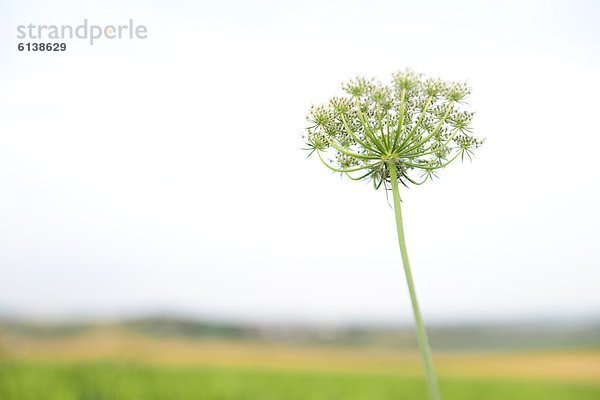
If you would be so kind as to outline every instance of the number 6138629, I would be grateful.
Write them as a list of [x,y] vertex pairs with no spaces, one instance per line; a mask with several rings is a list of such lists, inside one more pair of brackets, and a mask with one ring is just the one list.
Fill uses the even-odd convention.
[[26,43],[18,43],[18,50],[20,51],[66,51],[66,43],[48,43],[28,42]]

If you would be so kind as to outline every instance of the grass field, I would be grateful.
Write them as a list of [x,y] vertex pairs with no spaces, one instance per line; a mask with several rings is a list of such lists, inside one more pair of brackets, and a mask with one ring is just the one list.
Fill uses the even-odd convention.
[[[343,399],[354,400],[403,399],[418,400],[426,398],[424,384],[419,378],[365,373],[318,373],[224,368],[168,367],[96,363],[57,365],[6,363],[0,367],[0,400],[107,400],[160,399],[171,400],[196,399],[219,400],[251,400],[299,399],[324,400]],[[532,381],[445,378],[441,382],[445,400],[560,400],[564,399],[583,400],[596,400],[600,398],[600,386],[596,384]]]
[[[28,337],[4,335],[1,342],[5,352],[0,352],[0,400],[94,400],[205,399],[209,400],[334,399],[395,399],[417,400],[426,398],[425,385],[421,378],[420,362],[417,353],[387,348],[367,347],[288,345],[242,341],[171,338],[159,338],[108,329],[73,336],[57,337]],[[597,348],[580,350],[474,353],[435,353],[445,400],[600,400],[600,352]]]

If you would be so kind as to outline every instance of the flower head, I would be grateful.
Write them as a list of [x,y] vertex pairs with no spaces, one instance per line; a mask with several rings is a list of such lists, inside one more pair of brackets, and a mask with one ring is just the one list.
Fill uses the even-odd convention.
[[407,70],[393,74],[391,85],[383,85],[373,80],[362,78],[351,80],[343,85],[345,97],[333,97],[328,104],[312,107],[307,117],[308,123],[304,138],[311,155],[316,154],[327,168],[345,175],[354,180],[371,180],[377,189],[390,181],[389,167],[395,166],[399,182],[406,185],[410,183],[419,185],[436,176],[437,172],[458,158],[471,157],[483,141],[472,136],[471,124],[473,113],[467,110],[465,100],[470,93],[470,88],[464,83],[445,82],[438,79],[426,79],[421,75]]

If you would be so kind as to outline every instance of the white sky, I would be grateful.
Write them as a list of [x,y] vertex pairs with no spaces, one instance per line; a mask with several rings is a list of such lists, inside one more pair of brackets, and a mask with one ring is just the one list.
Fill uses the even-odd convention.
[[[449,79],[467,79],[474,89],[470,104],[476,112],[475,133],[488,139],[475,161],[449,167],[436,182],[403,192],[409,249],[422,307],[427,321],[600,315],[600,194],[598,186],[600,59],[599,2],[508,1],[484,7],[483,2],[284,2],[108,1],[3,1],[0,12],[0,311],[30,316],[119,315],[141,312],[172,311],[191,315],[256,320],[338,322],[356,321],[405,322],[412,318],[396,240],[393,214],[382,191],[329,174],[316,159],[305,159],[300,138],[309,106],[339,93],[339,83],[360,73],[386,80],[394,70],[408,68]],[[16,26],[22,24],[80,24],[84,18],[99,25],[126,23],[131,18],[148,27],[148,39],[97,42],[69,41],[66,53],[30,54],[17,52]]]

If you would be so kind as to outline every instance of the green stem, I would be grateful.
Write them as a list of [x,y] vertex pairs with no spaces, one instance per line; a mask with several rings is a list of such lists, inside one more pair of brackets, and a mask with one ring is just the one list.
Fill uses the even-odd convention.
[[434,368],[426,332],[421,315],[417,299],[405,241],[401,208],[401,203],[398,185],[398,178],[394,160],[388,162],[388,166],[390,173],[398,238],[404,269],[413,309],[417,332],[418,343],[422,358],[429,394],[429,400],[440,400],[441,397]]

